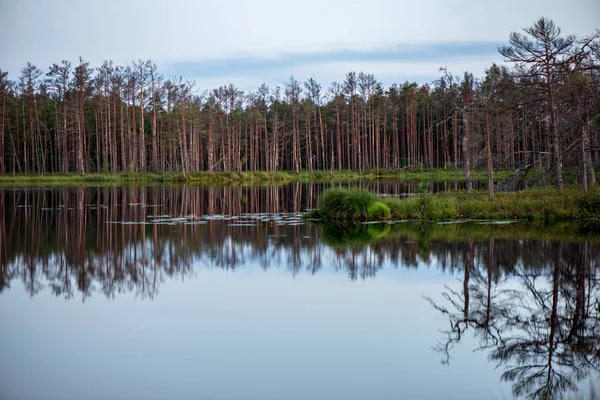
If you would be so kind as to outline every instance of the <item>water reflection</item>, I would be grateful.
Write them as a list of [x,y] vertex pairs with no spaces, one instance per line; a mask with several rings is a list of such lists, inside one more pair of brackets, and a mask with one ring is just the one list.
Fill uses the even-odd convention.
[[129,188],[78,188],[42,190],[0,190],[0,216],[2,233],[1,260],[2,269],[0,291],[8,287],[13,279],[20,278],[25,284],[29,293],[34,296],[46,285],[57,295],[71,298],[77,289],[85,298],[95,291],[111,296],[123,291],[135,291],[141,296],[154,297],[161,281],[190,273],[192,264],[199,262],[218,267],[235,269],[240,263],[261,258],[266,268],[269,263],[266,250],[274,251],[283,246],[289,249],[295,268],[300,268],[298,252],[302,241],[296,238],[312,234],[311,227],[304,227],[306,231],[299,235],[300,227],[279,226],[234,227],[221,223],[171,225],[167,224],[144,225],[158,215],[179,216],[217,214],[238,215],[244,212],[274,211],[299,211],[303,205],[310,205],[313,197],[308,191],[303,199],[294,186],[279,188],[210,187],[206,188],[174,187]]
[[[244,263],[256,263],[266,269],[274,265],[288,265],[294,274],[304,269],[314,273],[322,267],[323,246],[320,228],[312,225],[267,223],[250,226],[232,226],[216,222],[204,224],[191,220],[184,224],[153,224],[158,216],[180,217],[212,215],[229,215],[238,216],[263,213],[292,214],[315,207],[318,196],[329,185],[295,184],[280,186],[252,187],[233,186],[209,187],[170,186],[160,187],[125,187],[22,189],[0,189],[0,291],[8,287],[15,278],[20,278],[25,284],[29,293],[34,295],[47,285],[56,295],[71,298],[77,289],[85,298],[96,290],[111,297],[122,291],[135,291],[142,297],[154,297],[162,280],[189,273],[193,263],[233,269]],[[351,278],[372,276],[377,268],[368,251],[357,258],[356,251],[348,252],[336,249],[334,256],[337,267],[348,266]],[[369,181],[353,184],[393,197],[416,189],[416,183]],[[326,229],[324,241],[337,235]],[[439,183],[433,190],[442,189],[451,184]]]
[[[480,347],[503,371],[502,378],[512,383],[514,395],[538,398],[553,398],[576,388],[583,378],[596,377],[600,364],[600,246],[594,233],[580,234],[560,227],[542,232],[533,227],[474,224],[443,225],[406,223],[369,225],[316,225],[299,221],[298,213],[315,206],[315,201],[326,185],[297,184],[274,187],[112,187],[92,188],[0,189],[0,293],[21,281],[30,297],[48,290],[57,297],[87,299],[95,293],[114,298],[123,293],[133,293],[140,299],[153,299],[170,280],[186,279],[202,268],[236,270],[240,268],[284,269],[291,275],[333,272],[346,274],[350,280],[371,279],[386,269],[435,270],[460,278],[460,287],[440,285],[439,293],[427,293],[433,308],[449,319],[437,348],[444,363],[450,363],[454,346],[472,332]],[[375,182],[371,190],[394,195],[406,189],[402,184]],[[215,215],[226,216],[225,220],[206,217]]]
[[570,243],[559,241],[543,241],[529,244],[529,248],[511,268],[510,274],[503,271],[496,254],[503,249],[490,236],[487,246],[481,244],[478,258],[470,243],[465,263],[462,292],[447,287],[443,294],[445,302],[430,301],[434,308],[449,318],[449,328],[444,332],[444,338],[436,348],[443,356],[443,362],[449,363],[452,350],[470,328],[479,340],[480,348],[503,370],[502,379],[513,383],[512,388],[515,395],[538,399],[559,398],[564,391],[575,391],[580,381],[590,375],[597,379],[596,373],[600,368],[600,288],[599,281],[600,253],[598,247],[588,242]]

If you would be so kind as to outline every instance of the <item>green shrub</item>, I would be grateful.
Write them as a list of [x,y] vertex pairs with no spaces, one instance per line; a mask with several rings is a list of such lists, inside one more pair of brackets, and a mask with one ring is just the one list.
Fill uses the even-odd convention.
[[333,220],[367,220],[369,207],[377,199],[372,194],[364,190],[334,188],[326,190],[322,196],[320,204],[320,214],[322,218]]
[[578,200],[577,205],[579,210],[578,217],[584,219],[600,219],[600,196],[591,194],[587,194]]
[[390,208],[385,204],[379,201],[374,201],[368,208],[368,216],[369,220],[379,220],[384,219],[389,217],[391,213]]

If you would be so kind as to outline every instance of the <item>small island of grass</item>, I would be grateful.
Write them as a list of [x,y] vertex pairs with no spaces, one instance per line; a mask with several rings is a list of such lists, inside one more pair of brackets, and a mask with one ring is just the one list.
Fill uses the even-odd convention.
[[428,194],[426,185],[417,196],[402,199],[386,197],[379,197],[365,190],[338,188],[329,189],[321,196],[318,209],[314,210],[307,214],[307,218],[331,222],[353,222],[407,220],[441,221],[463,219],[522,220],[549,224],[563,221],[600,220],[600,188],[595,188],[587,193],[578,188],[570,187],[561,192],[555,189],[539,188],[526,189],[520,192],[497,193],[493,200],[488,200],[486,191],[475,191],[471,193],[453,191],[436,194]]

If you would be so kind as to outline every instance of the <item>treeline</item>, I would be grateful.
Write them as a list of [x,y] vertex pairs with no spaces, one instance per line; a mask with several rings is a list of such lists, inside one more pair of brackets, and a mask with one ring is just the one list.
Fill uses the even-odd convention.
[[599,164],[600,56],[599,33],[583,38],[564,36],[551,20],[541,19],[523,33],[511,33],[509,46],[498,48],[505,60],[514,63],[514,69],[493,64],[479,80],[467,72],[457,77],[443,70],[439,79],[424,85],[408,82],[384,88],[373,74],[349,72],[342,82],[333,82],[327,89],[312,78],[302,83],[291,77],[280,87],[271,88],[263,84],[256,91],[245,93],[231,84],[208,91],[196,90],[194,82],[178,78],[164,79],[154,62],[141,60],[124,67],[106,61],[97,69],[81,58],[76,66],[65,60],[44,71],[27,62],[17,81],[9,80],[6,72],[0,71],[0,173],[15,173],[153,171],[251,171],[356,169],[360,170],[401,168],[407,166],[480,168],[553,167],[558,186],[562,188],[561,167],[579,167],[583,184],[595,183],[594,166]]

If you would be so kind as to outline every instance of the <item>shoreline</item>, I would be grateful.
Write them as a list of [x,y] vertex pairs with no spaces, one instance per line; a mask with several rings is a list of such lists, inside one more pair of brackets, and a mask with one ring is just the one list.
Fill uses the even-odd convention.
[[[215,184],[242,183],[254,184],[267,183],[304,182],[326,182],[330,181],[341,182],[360,180],[388,179],[414,181],[461,181],[465,179],[464,170],[460,169],[438,169],[404,168],[406,169],[356,171],[352,170],[314,171],[283,171],[269,172],[265,171],[217,172],[201,171],[187,174],[166,172],[127,172],[105,173],[98,172],[85,174],[69,173],[27,174],[0,174],[0,185],[20,185],[65,184],[72,185],[88,183],[129,184]],[[472,181],[486,181],[488,177],[487,170],[471,170],[471,177]],[[515,170],[499,170],[494,172],[494,180],[501,180],[512,174]],[[565,176],[574,175],[565,170]]]

